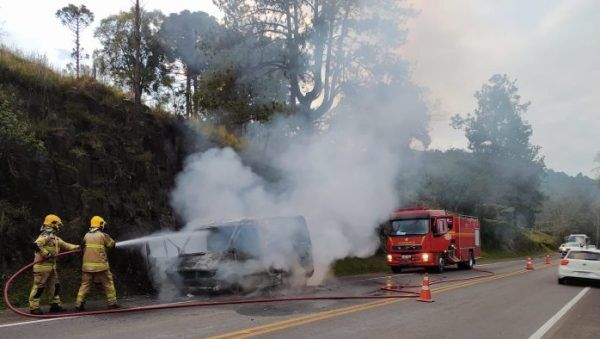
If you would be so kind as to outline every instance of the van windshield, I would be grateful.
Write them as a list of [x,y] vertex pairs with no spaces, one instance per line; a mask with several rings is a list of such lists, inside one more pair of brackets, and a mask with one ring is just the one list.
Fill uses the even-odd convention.
[[391,226],[390,235],[404,236],[405,235],[426,235],[429,231],[429,226],[430,222],[429,219],[401,219],[399,220],[391,220]]
[[175,233],[158,236],[148,242],[149,255],[153,257],[175,257],[182,254],[194,254],[212,252],[223,252],[227,250],[230,245],[230,240],[235,229],[235,226],[224,226],[222,227],[212,227],[198,230],[191,232]]
[[187,254],[191,254],[205,252],[222,252],[227,250],[230,244],[230,240],[233,234],[235,227],[231,226],[227,226],[223,227],[212,227],[195,231],[190,235],[182,249],[182,253]]

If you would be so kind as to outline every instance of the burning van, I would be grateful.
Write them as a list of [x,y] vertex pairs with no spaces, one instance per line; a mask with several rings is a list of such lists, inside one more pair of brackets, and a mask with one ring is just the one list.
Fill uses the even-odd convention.
[[280,217],[279,218],[249,219],[223,223],[216,223],[195,228],[191,230],[162,236],[149,240],[146,244],[146,257],[152,270],[163,270],[160,275],[165,276],[182,292],[208,291],[212,292],[225,291],[250,291],[287,284],[293,285],[304,284],[314,271],[310,236],[304,217]]

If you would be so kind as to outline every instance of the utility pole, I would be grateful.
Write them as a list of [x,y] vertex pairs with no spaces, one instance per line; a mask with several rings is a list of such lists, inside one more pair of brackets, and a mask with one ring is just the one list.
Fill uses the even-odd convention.
[[136,0],[134,10],[134,47],[135,51],[134,72],[133,86],[134,94],[134,109],[135,113],[139,113],[141,105],[141,12],[140,7],[139,0]]

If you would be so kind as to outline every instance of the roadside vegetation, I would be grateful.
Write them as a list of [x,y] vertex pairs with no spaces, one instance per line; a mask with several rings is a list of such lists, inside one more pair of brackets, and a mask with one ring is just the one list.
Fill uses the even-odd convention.
[[[417,14],[396,1],[382,0],[366,11],[355,2],[320,2],[321,7],[297,6],[290,0],[256,0],[239,7],[239,1],[215,0],[224,17],[222,21],[202,12],[161,13],[138,6],[100,19],[94,35],[102,44],[87,60],[76,38],[72,62],[65,70],[51,69],[44,58],[0,47],[0,284],[6,280],[10,272],[31,260],[31,243],[45,214],[53,212],[61,216],[65,224],[62,238],[77,243],[86,231],[90,216],[101,213],[108,221],[108,231],[116,240],[181,228],[182,221],[170,205],[171,193],[188,154],[217,146],[229,146],[243,155],[246,135],[252,124],[264,124],[281,117],[296,117],[300,124],[286,127],[290,136],[303,129],[323,131],[336,106],[356,109],[365,114],[396,107],[411,107],[414,113],[398,135],[398,154],[407,157],[398,175],[396,195],[404,207],[424,205],[479,217],[482,222],[482,238],[485,260],[554,251],[563,236],[579,231],[600,240],[600,191],[595,180],[581,175],[574,177],[546,168],[540,147],[531,143],[532,127],[526,119],[530,103],[520,96],[516,80],[505,74],[492,74],[475,93],[474,110],[452,118],[452,125],[466,134],[468,149],[429,150],[429,113],[422,99],[424,90],[411,81],[409,64],[395,53],[406,40],[406,27],[395,24]],[[145,293],[153,291],[140,256],[134,252],[123,251],[112,259],[119,293]],[[343,275],[387,271],[383,254],[365,258],[348,258],[336,261],[332,269],[335,275]],[[88,9],[66,6],[56,14],[67,28],[72,28],[71,15],[82,15],[90,24],[95,17]],[[78,275],[67,269],[62,275],[65,286],[75,287]],[[17,283],[15,299],[25,300],[29,281]],[[258,176],[269,172],[268,164],[246,163]],[[385,29],[374,33],[373,21],[383,24]],[[392,101],[386,106],[375,105],[383,98]],[[279,173],[260,177],[268,180]]]

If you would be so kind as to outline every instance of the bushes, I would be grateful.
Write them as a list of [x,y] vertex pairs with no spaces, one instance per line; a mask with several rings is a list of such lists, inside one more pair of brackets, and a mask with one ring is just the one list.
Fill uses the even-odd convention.
[[516,226],[509,222],[487,219],[481,219],[482,248],[487,251],[508,251],[520,253],[532,253],[553,250],[558,247],[560,239],[555,236],[525,228]]
[[38,139],[33,131],[32,127],[25,115],[20,111],[14,89],[10,86],[0,84],[0,158],[7,157],[10,153],[23,152],[22,148],[30,148],[39,151],[44,151],[44,146],[42,141]]

